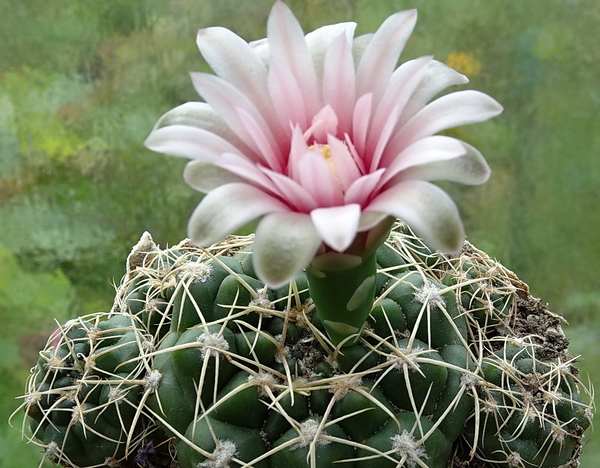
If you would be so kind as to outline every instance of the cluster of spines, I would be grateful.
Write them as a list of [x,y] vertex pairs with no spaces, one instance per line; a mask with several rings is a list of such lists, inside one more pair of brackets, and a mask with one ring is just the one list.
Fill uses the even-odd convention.
[[31,374],[27,384],[27,394],[22,405],[29,419],[30,433],[30,440],[44,448],[47,457],[53,462],[67,466],[116,466],[143,445],[149,437],[156,437],[157,426],[146,417],[140,401],[144,399],[146,378],[151,371],[150,361],[147,357],[152,348],[151,339],[134,317],[129,315],[92,314],[68,322],[54,332]]
[[[509,271],[472,248],[453,260],[430,251],[404,227],[393,233],[379,254],[378,299],[362,334],[361,345],[348,350],[333,347],[323,330],[307,292],[307,278],[302,275],[283,289],[271,292],[255,279],[251,261],[251,238],[237,238],[208,250],[198,250],[186,243],[161,252],[146,235],[128,258],[128,273],[119,289],[113,312],[133,315],[150,337],[155,350],[147,354],[153,371],[141,379],[144,406],[137,419],[159,424],[180,442],[176,444],[180,460],[194,467],[219,468],[230,463],[246,466],[326,466],[324,459],[346,460],[346,466],[368,467],[375,458],[377,466],[446,467],[448,454],[439,457],[434,447],[449,447],[461,435],[472,454],[500,467],[531,463],[514,442],[524,438],[531,413],[552,429],[534,455],[543,467],[555,467],[555,444],[574,443],[557,454],[569,460],[590,418],[590,408],[577,397],[581,384],[571,377],[569,391],[547,391],[547,405],[540,409],[518,388],[536,375],[536,371],[506,372],[497,384],[489,380],[496,361],[508,369],[503,351],[513,338],[509,327],[516,310],[515,293],[520,285]],[[172,368],[173,357],[188,350],[200,353],[202,370],[185,393]],[[256,401],[255,413],[249,412],[250,427],[236,435],[226,418],[228,402],[219,400],[225,394],[228,400]],[[179,388],[179,402],[193,399],[193,412],[178,422],[164,417],[167,412],[183,413],[190,405],[165,411],[161,397],[168,386]],[[216,294],[204,299],[197,294],[211,282],[225,280],[235,291],[234,301],[225,301]],[[395,309],[402,289],[415,310],[409,324]],[[578,415],[575,422],[558,419],[556,407],[567,400]],[[405,407],[380,392],[387,382],[390,387],[403,386]],[[548,376],[573,374],[569,361],[548,370]],[[450,324],[442,334],[430,314],[431,307],[441,312],[436,316]],[[374,434],[356,433],[353,427],[368,426],[367,421],[378,426]],[[428,368],[434,372],[419,385],[418,376]],[[453,387],[452,393],[433,388],[436,381],[448,382],[436,387]],[[438,407],[426,395],[439,390]],[[516,427],[508,437],[504,428],[511,424]],[[463,421],[469,420],[470,429],[463,434]],[[344,410],[340,402],[357,400]],[[389,383],[392,371],[401,376]],[[488,440],[500,439],[499,449]],[[525,417],[515,424],[514,413]],[[132,444],[132,431],[129,427],[128,444]],[[545,416],[550,405],[554,416]],[[551,388],[554,377],[545,380]],[[438,440],[441,429],[445,443]]]

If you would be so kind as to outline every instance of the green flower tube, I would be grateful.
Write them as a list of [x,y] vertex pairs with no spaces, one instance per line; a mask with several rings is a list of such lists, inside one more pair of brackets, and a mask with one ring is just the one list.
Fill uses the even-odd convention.
[[[317,307],[317,313],[330,338],[335,345],[341,344],[345,346],[353,344],[357,341],[363,326],[371,310],[373,304],[376,286],[376,256],[374,253],[363,259],[359,257],[345,258],[336,265],[344,266],[350,263],[349,268],[333,269],[318,269],[313,266],[307,269],[307,274],[310,294]],[[352,263],[352,258],[360,260],[358,264]],[[352,257],[342,254],[336,256]]]

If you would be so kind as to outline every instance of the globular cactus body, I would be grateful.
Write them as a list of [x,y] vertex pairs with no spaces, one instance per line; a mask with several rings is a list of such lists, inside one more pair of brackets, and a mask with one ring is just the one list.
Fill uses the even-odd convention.
[[[111,318],[99,322],[108,324],[125,318],[138,331],[129,357],[126,344],[105,349],[107,369],[95,379],[132,381],[130,399],[113,439],[118,441],[107,453],[112,459],[133,460],[145,442],[162,443],[168,435],[175,458],[182,468],[220,468],[240,466],[262,468],[378,467],[439,468],[462,466],[519,467],[559,468],[577,457],[580,441],[591,415],[565,345],[551,347],[548,338],[514,325],[527,313],[522,300],[531,297],[515,276],[468,245],[460,257],[450,258],[431,252],[402,225],[377,252],[376,301],[355,345],[334,345],[309,294],[307,277],[304,273],[280,289],[270,290],[257,278],[252,265],[252,238],[232,238],[205,251],[184,243],[163,252],[146,235],[134,249],[128,261],[128,272],[118,292]],[[62,373],[50,378],[39,369],[29,394],[42,394],[44,418],[37,418],[29,395],[28,404],[34,435],[49,447],[40,430],[65,417],[63,408],[48,400],[64,386]],[[98,460],[64,458],[57,460],[73,466],[102,466]],[[118,406],[105,404],[99,391],[96,414],[114,415]],[[57,442],[65,453],[75,432],[71,431]],[[136,437],[127,422],[144,426],[146,432]],[[63,343],[41,353],[65,353]],[[73,335],[69,349],[80,345]],[[96,364],[97,375],[104,369]],[[559,325],[552,330],[560,335]]]
[[96,314],[67,322],[52,335],[48,348],[42,352],[28,384],[29,391],[26,400],[31,432],[46,449],[47,456],[54,462],[72,466],[115,466],[126,457],[126,452],[139,446],[142,440],[139,436],[146,430],[151,431],[153,425],[143,417],[140,405],[145,388],[144,377],[148,370],[148,363],[141,358],[152,345],[150,336],[144,333],[134,316],[123,314],[110,316],[106,314]]

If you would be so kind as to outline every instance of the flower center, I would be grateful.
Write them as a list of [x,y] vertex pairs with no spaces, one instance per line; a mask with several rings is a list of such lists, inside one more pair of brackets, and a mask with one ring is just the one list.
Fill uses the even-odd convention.
[[309,147],[309,150],[315,152],[315,150],[318,150],[323,158],[325,159],[328,164],[336,182],[339,186],[343,194],[344,189],[342,181],[340,176],[337,170],[331,155],[331,149],[329,144],[314,144]]
[[310,145],[309,150],[314,152],[316,148],[317,149],[328,163],[332,169],[334,171],[335,171],[335,167],[332,160],[331,155],[331,150],[329,145],[327,144],[321,145],[323,144],[321,144]]

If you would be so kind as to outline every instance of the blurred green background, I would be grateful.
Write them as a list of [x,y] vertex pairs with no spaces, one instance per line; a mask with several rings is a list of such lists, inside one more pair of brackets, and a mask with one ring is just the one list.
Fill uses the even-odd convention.
[[[130,248],[147,229],[162,246],[182,240],[189,213],[200,198],[180,179],[184,161],[150,153],[141,144],[159,116],[171,107],[197,98],[186,72],[208,70],[195,46],[196,29],[212,25],[227,26],[249,41],[263,37],[271,0],[0,0],[0,322],[0,468],[30,468],[39,465],[39,449],[19,443],[20,434],[5,423],[18,402],[28,371],[54,325],[76,315],[109,309]],[[592,364],[600,352],[600,209],[600,4],[595,0],[288,0],[307,31],[330,22],[357,20],[359,33],[373,32],[390,13],[407,8],[419,8],[419,22],[402,58],[433,54],[470,77],[469,87],[491,94],[506,107],[503,115],[491,122],[450,131],[482,150],[494,170],[490,182],[480,188],[446,187],[458,200],[470,240],[518,274],[554,311],[566,315],[572,352],[584,355],[579,367],[598,385],[600,374]],[[600,444],[592,438],[584,451],[583,468],[600,467]]]

